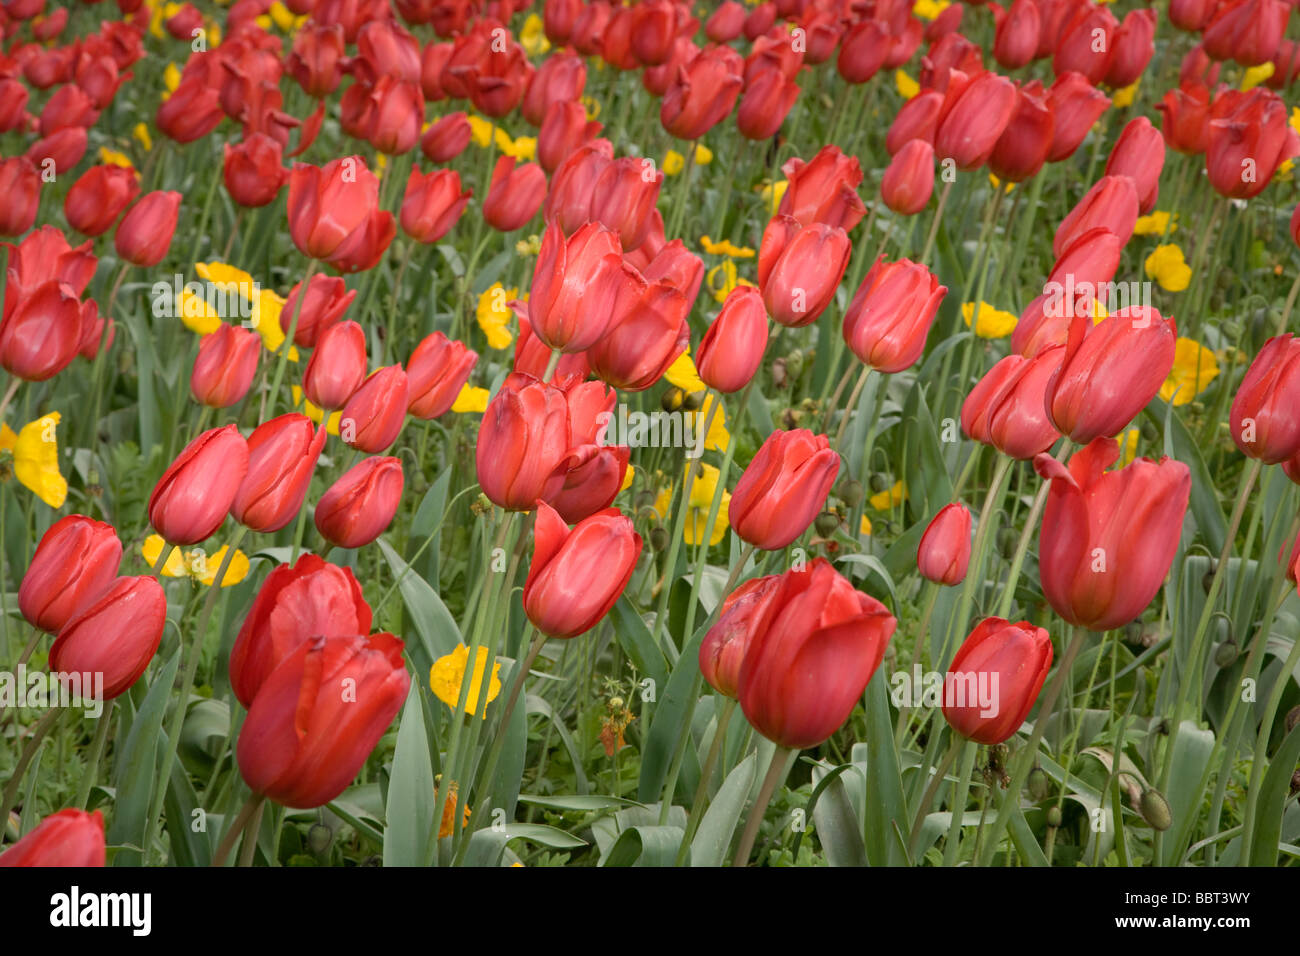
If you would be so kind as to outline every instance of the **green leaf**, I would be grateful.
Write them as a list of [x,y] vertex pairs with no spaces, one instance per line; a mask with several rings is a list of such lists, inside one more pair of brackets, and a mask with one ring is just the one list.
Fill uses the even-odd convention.
[[634,801],[609,795],[571,795],[543,796],[528,794],[520,794],[519,802],[562,811],[588,812],[633,806],[638,807],[643,806]]
[[1184,721],[1180,724],[1171,759],[1166,797],[1173,820],[1173,829],[1161,843],[1161,865],[1170,865],[1181,858],[1181,848],[1189,844],[1192,828],[1196,822],[1203,794],[1200,784],[1214,747],[1215,737],[1211,731],[1199,729],[1192,721]]
[[893,730],[883,668],[879,668],[866,689],[867,742],[866,801],[864,824],[867,859],[875,866],[906,864],[905,855],[889,836],[894,823],[904,832],[910,832],[911,825],[903,792],[898,755],[893,742]]
[[1280,840],[1284,806],[1290,792],[1290,785],[1297,762],[1300,758],[1300,729],[1293,729],[1282,743],[1270,764],[1261,784],[1262,791],[1258,799],[1251,845],[1250,866],[1276,866]]
[[398,580],[398,587],[417,633],[431,662],[452,652],[463,641],[457,624],[435,590],[414,572],[383,537],[376,542]]
[[621,596],[614,606],[610,616],[614,626],[615,637],[638,671],[654,680],[656,688],[665,688],[669,679],[667,662],[662,652],[655,643],[645,622],[625,596]]
[[[688,714],[693,707],[701,680],[698,661],[699,649],[706,629],[702,626],[683,650],[678,663],[665,685],[657,683],[657,687],[663,688],[653,711],[653,720],[645,742],[638,787],[638,799],[645,804],[658,800],[668,774],[677,747],[682,740]],[[685,760],[699,762],[688,742]],[[687,777],[686,765],[683,765],[682,775],[678,781],[679,787]]]
[[757,754],[751,753],[728,774],[701,821],[691,845],[690,862],[692,866],[722,867],[757,771]]
[[953,490],[939,439],[939,430],[932,416],[919,380],[908,394],[904,408],[904,480],[913,512],[922,515],[932,515],[953,501]]
[[413,682],[403,709],[390,776],[386,812],[386,824],[383,839],[383,861],[385,866],[424,866],[433,836],[434,790],[434,772],[431,764],[423,707],[420,700],[420,683]]
[[557,828],[539,824],[509,823],[503,828],[508,840],[522,839],[555,849],[573,849],[589,845],[584,840]]
[[673,867],[685,830],[675,826],[635,826],[622,832],[607,854],[603,856],[600,865],[614,867]]
[[1202,455],[1196,439],[1190,434],[1178,415],[1169,415],[1170,431],[1167,435],[1167,442],[1171,435],[1174,457],[1188,465],[1192,480],[1190,499],[1190,508],[1198,529],[1213,554],[1221,552],[1227,532],[1227,524],[1220,505],[1214,483]]
[[[580,796],[586,795],[589,787],[581,756],[571,733],[547,701],[540,696],[528,694],[526,698],[526,707],[529,714],[538,713],[550,720],[568,754],[574,769],[576,788]],[[528,799],[524,794],[518,798],[522,800]]]

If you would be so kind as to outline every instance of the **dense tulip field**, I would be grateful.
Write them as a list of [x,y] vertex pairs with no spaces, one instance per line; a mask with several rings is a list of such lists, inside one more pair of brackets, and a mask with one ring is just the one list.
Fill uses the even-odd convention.
[[4,235],[0,367],[0,866],[1281,866],[1300,858],[1300,340],[1291,333],[1300,279],[1298,16],[1290,0],[986,0],[194,0],[0,0],[0,235]]

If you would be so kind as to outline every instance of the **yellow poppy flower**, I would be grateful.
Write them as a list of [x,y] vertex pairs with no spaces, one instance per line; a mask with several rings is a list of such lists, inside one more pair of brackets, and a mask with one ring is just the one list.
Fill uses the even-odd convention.
[[1128,86],[1116,91],[1112,97],[1112,103],[1117,108],[1125,108],[1131,105],[1134,101],[1140,85],[1140,80],[1139,80]]
[[[271,290],[262,288],[253,303],[252,315],[247,324],[257,332],[262,339],[265,348],[274,353],[279,351],[287,337],[281,325],[281,315],[286,300]],[[291,345],[288,352],[288,360],[294,362],[299,360],[297,349]]]
[[[186,551],[171,548],[161,574],[172,578],[189,577],[207,586],[212,585],[229,549],[229,545],[223,545],[215,554],[209,555],[200,547]],[[221,587],[230,587],[245,579],[250,569],[249,559],[242,551],[237,549],[222,579]],[[153,534],[148,537],[141,547],[141,554],[148,566],[154,567],[167,545],[161,535]]]
[[1300,133],[1300,107],[1293,107],[1293,109],[1289,121],[1289,125],[1298,133]]
[[[720,473],[716,467],[698,462],[699,471],[690,483],[690,495],[687,504],[688,510],[683,530],[683,541],[690,545],[696,544],[703,538]],[[718,512],[709,541],[710,546],[718,544],[729,530],[728,512],[731,495],[724,489],[722,493]],[[671,486],[658,492],[654,506],[661,519],[667,522],[673,491]],[[689,463],[683,473],[684,480],[689,478]]]
[[135,125],[132,132],[133,137],[140,142],[145,151],[150,151],[152,148],[152,140],[147,126],[143,121]]
[[593,96],[582,96],[580,102],[584,107],[586,114],[586,118],[588,121],[596,119],[600,115],[601,109],[600,103]]
[[789,185],[787,179],[782,181],[764,186],[761,191],[761,194],[766,203],[771,215],[775,215],[782,199]]
[[194,295],[186,289],[182,289],[178,306],[179,316],[187,328],[201,336],[214,332],[222,325],[222,320],[203,298]]
[[708,387],[699,376],[688,347],[669,367],[664,374],[664,378],[673,385],[688,393],[692,393],[706,390]]
[[492,133],[498,150],[503,154],[521,161],[526,161],[534,159],[536,155],[536,138],[522,136],[515,140],[507,132],[498,126]]
[[1244,70],[1240,86],[1243,91],[1249,90],[1262,84],[1275,73],[1275,64],[1270,61]]
[[479,297],[476,308],[476,320],[485,334],[490,348],[501,350],[508,348],[515,339],[509,326],[513,318],[513,312],[507,304],[519,295],[518,288],[506,289],[500,281],[487,288]]
[[[469,657],[468,647],[462,643],[452,652],[435,661],[430,671],[430,687],[436,696],[454,710],[458,704]],[[466,712],[472,715],[478,713],[479,693],[487,666],[488,648],[479,646],[476,650],[475,663],[466,701]],[[487,703],[491,703],[499,694],[501,689],[500,674],[500,660],[495,660],[487,694]],[[482,715],[486,720],[486,707]]]
[[1174,232],[1178,227],[1175,223],[1171,223],[1171,213],[1157,210],[1148,215],[1139,217],[1135,222],[1134,234],[1139,236],[1156,235],[1163,235]]
[[551,45],[545,35],[543,22],[542,18],[535,13],[530,13],[524,22],[519,34],[519,42],[529,57],[535,57],[545,53],[551,49]]
[[621,492],[626,490],[631,487],[634,481],[635,473],[635,467],[629,463],[626,469],[624,478],[619,490]]
[[[700,422],[709,422],[708,431],[705,437],[704,450],[726,451],[730,438],[726,425],[726,417],[725,408],[720,398],[712,392],[708,392],[698,412],[687,412],[687,421],[692,429],[698,428]],[[716,403],[716,412],[712,410]]]
[[[988,339],[997,339],[1012,334],[1018,322],[1018,317],[1014,314],[1003,310],[999,310],[983,300],[979,305],[978,316],[975,320],[974,331],[977,337]],[[968,302],[961,305],[961,313],[967,328],[972,326],[972,317],[976,314],[975,304]]]
[[1191,403],[1218,375],[1220,370],[1214,353],[1190,338],[1180,337],[1176,340],[1174,364],[1159,393],[1161,398],[1177,407]]
[[902,481],[897,481],[890,489],[871,495],[869,499],[870,505],[877,510],[889,510],[897,506],[907,499],[907,491]]
[[661,164],[661,169],[666,176],[676,176],[685,168],[685,158],[681,153],[673,149],[668,149]]
[[898,69],[895,74],[895,83],[897,91],[905,100],[910,100],[920,93],[920,85],[918,81],[913,78],[904,70]]
[[[300,386],[292,385],[291,390],[294,407],[302,404],[302,411],[313,423],[320,424],[326,416],[324,410],[307,401]],[[341,410],[331,413],[326,424],[327,434],[336,436],[340,435]]]
[[1190,283],[1191,269],[1186,263],[1181,248],[1175,243],[1159,245],[1145,260],[1145,272],[1148,277],[1153,279],[1166,291],[1177,292],[1184,291]]
[[723,240],[715,243],[708,235],[701,237],[700,242],[704,251],[710,254],[728,256],[734,258],[752,258],[757,254],[753,248],[736,246],[729,240]]
[[14,473],[19,482],[52,508],[61,508],[67,496],[68,483],[58,470],[58,452],[56,429],[61,417],[59,412],[53,412],[25,425],[16,435],[8,425],[0,425],[0,450],[12,451]]
[[169,62],[164,70],[163,79],[165,88],[164,99],[168,98],[180,85],[182,75],[180,70],[174,62]]
[[474,143],[483,149],[492,144],[495,127],[488,121],[474,114],[467,114],[467,120],[471,128],[471,136]]
[[728,258],[708,271],[706,275],[706,284],[716,301],[723,302],[739,283],[737,269],[734,261]]
[[1118,441],[1121,452],[1118,467],[1123,468],[1133,461],[1136,455],[1140,433],[1140,428],[1130,428],[1121,433],[1118,437]]
[[517,241],[515,247],[517,253],[522,256],[539,256],[541,240],[539,235],[534,234],[526,238]]
[[487,389],[464,385],[451,406],[451,411],[461,413],[481,413],[485,411],[488,403],[489,393]]
[[872,524],[869,518],[864,514],[861,519],[860,526],[860,535],[866,536],[870,536],[872,532]]
[[135,168],[133,163],[124,153],[101,146],[98,151],[99,159],[102,164],[120,166],[131,169]]
[[949,0],[916,0],[912,9],[914,14],[923,19],[933,21],[950,5]]
[[283,32],[287,33],[293,30],[301,19],[291,11],[279,0],[275,0],[268,9],[268,13],[273,23]]
[[714,155],[712,151],[706,146],[701,143],[695,143],[692,156],[693,162],[697,165],[707,165],[712,162]]

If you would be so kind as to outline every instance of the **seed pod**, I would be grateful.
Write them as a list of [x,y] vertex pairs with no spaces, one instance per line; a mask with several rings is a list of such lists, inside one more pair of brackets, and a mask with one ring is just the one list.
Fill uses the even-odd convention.
[[1228,640],[1217,645],[1214,655],[1214,661],[1216,666],[1221,669],[1225,669],[1231,666],[1237,659],[1239,655],[1239,650],[1238,646],[1235,642]]
[[824,538],[830,537],[840,527],[840,517],[832,511],[824,511],[815,518],[814,525],[818,535]]
[[328,850],[332,842],[334,834],[330,827],[318,823],[310,827],[307,837],[307,843],[311,852],[316,855],[322,855]]
[[892,486],[886,476],[880,473],[874,473],[870,476],[869,483],[869,487],[873,493],[881,493],[886,491]]
[[649,536],[649,540],[654,551],[661,552],[669,545],[669,532],[661,526],[651,529]]
[[1172,815],[1167,801],[1162,794],[1153,789],[1148,789],[1142,794],[1139,806],[1139,811],[1142,817],[1155,829],[1159,831],[1167,830],[1172,824]]
[[1062,821],[1062,814],[1059,806],[1054,806],[1049,808],[1046,815],[1047,825],[1053,828],[1060,828]]
[[661,406],[664,410],[669,412],[678,410],[682,405],[685,398],[685,394],[683,390],[679,388],[671,388],[662,395],[661,400]]
[[702,407],[707,391],[698,391],[684,395],[682,402],[682,408],[688,411],[697,411]]
[[1032,801],[1039,802],[1046,798],[1050,789],[1050,781],[1046,773],[1040,767],[1036,767],[1030,772],[1027,782],[1027,788]]
[[843,482],[839,491],[839,496],[850,509],[855,508],[862,503],[864,496],[864,490],[862,484],[856,480],[850,479]]

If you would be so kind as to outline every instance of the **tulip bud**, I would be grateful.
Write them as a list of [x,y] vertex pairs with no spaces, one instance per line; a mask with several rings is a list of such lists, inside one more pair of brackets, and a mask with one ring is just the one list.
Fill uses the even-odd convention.
[[148,504],[149,521],[168,543],[179,545],[196,544],[211,536],[222,523],[248,470],[249,455],[247,443],[234,424],[204,432],[188,444],[166,470],[155,486]]
[[248,208],[259,208],[267,205],[276,200],[290,173],[282,167],[282,146],[278,141],[263,133],[254,133],[245,140],[233,146],[225,144],[223,150],[223,178],[227,191],[235,203]]
[[[77,355],[84,336],[83,306],[69,286],[56,278],[45,282],[31,293],[20,297],[17,307],[7,312],[0,326],[0,365],[13,375],[27,381],[45,381],[67,367]],[[14,273],[12,266],[8,274],[12,277]],[[6,296],[6,308],[11,300]]]
[[304,374],[303,389],[308,400],[320,408],[331,411],[344,408],[366,378],[367,360],[365,335],[360,325],[352,321],[345,321],[331,327],[321,334]]
[[152,576],[120,577],[97,600],[72,617],[60,631],[50,651],[49,666],[52,671],[63,673],[102,673],[104,682],[101,699],[108,700],[118,696],[130,688],[146,670],[160,643],[167,616],[167,602],[162,586]]
[[68,515],[55,522],[43,535],[20,586],[18,597],[19,610],[33,627],[56,635],[72,617],[96,601],[108,590],[117,574],[122,553],[122,546],[112,526],[81,515]]
[[823,506],[839,470],[839,457],[829,446],[828,438],[805,429],[791,431],[775,431],[766,439],[741,477],[730,500],[728,515],[731,526],[744,541],[765,550],[778,550],[786,547],[807,529]]
[[358,548],[373,541],[391,524],[400,502],[404,481],[400,460],[390,457],[371,457],[362,460],[343,475],[324,493],[316,507],[314,522],[319,532],[331,543],[344,548]]
[[416,241],[425,244],[435,243],[449,232],[461,215],[472,195],[471,189],[462,191],[459,175],[455,170],[439,170],[424,176],[417,168],[413,168],[406,187],[405,197],[401,207],[401,227],[406,234]]
[[88,813],[80,809],[70,808],[50,814],[16,843],[0,854],[0,868],[11,867],[104,867],[106,863],[106,845],[102,813],[98,810]]
[[617,299],[624,285],[642,277],[624,273],[617,236],[605,226],[595,222],[587,223],[567,239],[553,220],[546,227],[535,267],[528,307],[531,330],[547,347],[568,353],[584,351],[604,336],[616,312]]
[[743,60],[736,51],[726,46],[712,45],[702,50],[680,69],[678,76],[663,97],[660,113],[661,124],[669,134],[680,139],[694,141],[730,114],[743,85]]
[[516,168],[516,160],[509,156],[502,156],[497,161],[490,181],[488,194],[483,204],[483,216],[489,225],[501,232],[510,232],[522,227],[534,217],[546,196],[547,182],[543,169],[535,163],[526,163]]
[[299,250],[309,257],[324,260],[344,272],[364,271],[374,266],[390,244],[395,233],[393,214],[378,207],[378,180],[358,155],[333,160],[321,168],[305,164],[298,164],[289,176],[288,217],[291,237]]
[[761,293],[755,287],[738,285],[728,295],[721,310],[703,337],[695,357],[701,379],[712,388],[724,393],[732,393],[740,390],[752,379],[761,365],[768,339],[768,321]]
[[409,390],[409,414],[426,421],[438,418],[451,408],[477,362],[478,354],[460,342],[450,340],[441,332],[436,332],[421,340],[412,353],[406,367]]
[[421,141],[421,150],[431,162],[446,163],[462,153],[470,143],[472,132],[467,116],[464,112],[456,112],[444,116],[433,122],[423,135]]
[[1024,722],[1038,697],[1051,665],[1053,650],[1048,631],[1025,622],[1012,623],[1000,618],[989,618],[980,622],[958,650],[947,673],[943,706],[944,717],[956,733],[970,740],[989,745],[999,744],[1012,737]]
[[508,510],[531,511],[539,499],[549,499],[563,487],[570,442],[568,402],[564,390],[550,383],[542,382],[524,373],[511,373],[487,407],[479,429],[476,448],[476,467],[479,484],[492,502]]
[[947,290],[924,265],[905,259],[887,264],[882,255],[868,272],[846,311],[843,327],[844,338],[856,356],[867,365],[887,373],[899,372],[913,365],[921,356],[931,326]]
[[724,696],[735,699],[744,658],[754,629],[771,605],[771,601],[780,587],[782,577],[775,575],[748,580],[725,598],[717,623],[707,632],[700,646],[699,663],[701,673],[710,686]]
[[316,273],[309,281],[305,298],[299,308],[298,299],[302,289],[301,280],[292,287],[281,309],[279,321],[282,331],[287,335],[296,315],[297,323],[294,333],[294,341],[297,346],[316,349],[319,340],[325,332],[339,322],[357,294],[356,290],[348,290],[342,278]]
[[385,451],[395,442],[403,426],[409,399],[409,387],[406,373],[399,364],[380,369],[365,380],[348,401],[342,411],[339,425],[341,438],[350,446],[371,454]]
[[1014,459],[1028,460],[1047,450],[1061,437],[1048,417],[1045,406],[1046,389],[1058,369],[1065,351],[1064,346],[1051,346],[1041,350],[1030,360],[1017,353],[1004,357],[974,386],[961,407],[961,423],[963,432],[975,440],[993,447]]
[[1300,424],[1295,413],[1300,396],[1300,339],[1287,333],[1269,339],[1249,367],[1233,400],[1229,415],[1232,438],[1243,454],[1269,464],[1281,463],[1300,453]]
[[116,165],[98,165],[92,167],[79,177],[69,189],[64,201],[65,216],[73,229],[87,236],[98,236],[110,229],[118,217],[139,192],[138,175],[133,169]]
[[181,193],[154,191],[140,198],[126,213],[118,224],[114,237],[115,248],[122,259],[142,267],[151,267],[160,263],[168,251],[177,222],[181,197]]
[[960,170],[973,170],[986,162],[1015,112],[1017,101],[1015,85],[1010,79],[985,71],[960,90],[949,88],[941,118],[935,132],[935,154],[942,159],[952,158]]
[[232,517],[252,530],[267,533],[276,531],[290,523],[300,511],[310,485],[311,477],[327,436],[324,426],[316,430],[305,414],[289,413],[259,425],[248,438],[249,464],[247,473],[236,494],[231,510]]
[[925,530],[920,540],[917,553],[917,566],[922,576],[937,584],[952,586],[962,582],[965,578],[971,554],[971,514],[968,508],[960,503],[952,503],[941,509]]
[[895,154],[881,181],[881,196],[886,205],[896,213],[907,216],[914,215],[924,209],[932,196],[934,184],[934,153],[932,145],[924,140],[916,139],[908,142]]
[[240,402],[248,392],[257,369],[261,346],[261,341],[258,335],[246,329],[223,323],[219,324],[215,332],[202,337],[191,376],[191,393],[197,402],[215,408],[227,408]]
[[779,215],[770,221],[764,233],[760,249],[758,267],[759,284],[768,313],[774,321],[792,329],[813,324],[830,303],[847,267],[851,244],[843,229],[816,222],[803,228],[793,217]]

